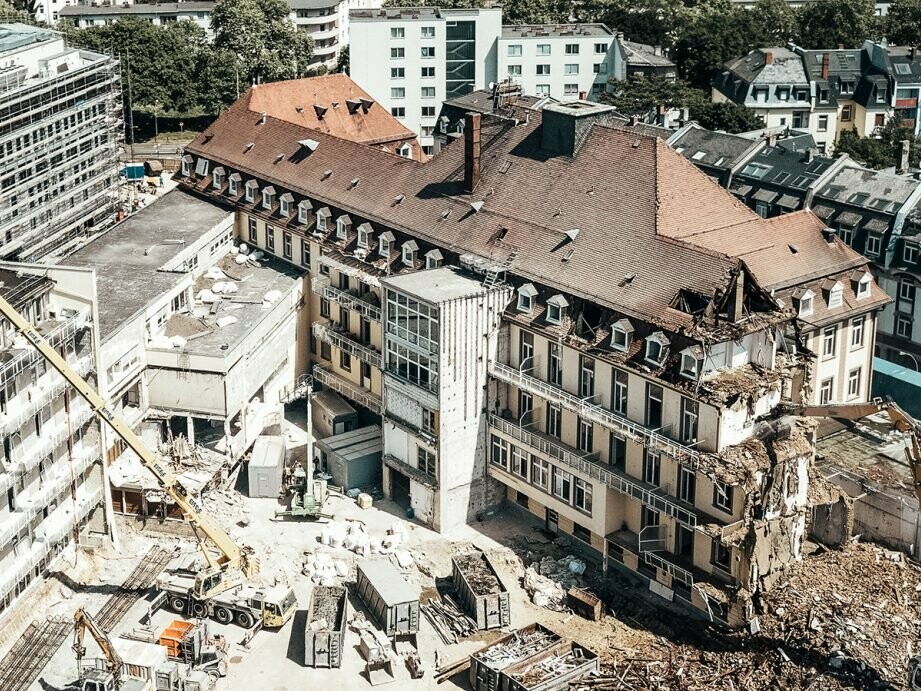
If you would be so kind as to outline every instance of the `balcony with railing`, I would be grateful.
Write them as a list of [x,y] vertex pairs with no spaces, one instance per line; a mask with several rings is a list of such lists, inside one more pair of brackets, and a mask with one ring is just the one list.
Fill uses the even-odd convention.
[[313,333],[316,338],[331,345],[368,364],[379,369],[382,365],[382,354],[371,345],[362,344],[354,335],[336,327],[330,323],[314,322],[313,327]]
[[320,275],[312,278],[312,290],[321,297],[354,311],[364,318],[376,322],[380,322],[382,317],[382,311],[380,307],[372,304],[349,292],[336,287],[332,286],[328,276]]
[[596,404],[518,369],[500,362],[490,362],[489,367],[490,374],[497,379],[557,404],[575,413],[581,417],[628,436],[693,467],[697,466],[700,452]]
[[[682,557],[665,551],[664,540],[661,536],[662,526],[647,526],[638,534],[626,529],[621,529],[605,537],[609,545],[615,545],[626,553],[631,553],[637,557],[640,569],[644,565],[653,569],[658,569],[668,574],[671,578],[689,589],[695,584],[695,567],[685,568],[676,563]],[[702,571],[696,569],[702,577]],[[647,576],[653,577],[651,571]]]
[[313,372],[314,380],[335,391],[346,398],[367,408],[376,414],[380,414],[382,409],[381,400],[378,396],[318,365],[314,365]]
[[526,447],[529,451],[542,454],[591,478],[602,482],[607,486],[621,494],[631,497],[693,529],[697,527],[697,516],[692,506],[683,506],[677,499],[672,498],[661,488],[641,481],[628,475],[622,470],[610,465],[599,462],[593,454],[588,454],[565,444],[554,438],[539,432],[522,427],[514,421],[490,413],[489,422],[491,431],[497,432]]
[[[19,336],[10,349],[2,354],[12,356],[0,365],[0,385],[4,384],[42,357],[38,351],[24,337]],[[81,311],[59,322],[47,322],[37,325],[36,329],[53,347],[57,347],[74,337],[79,330],[87,326],[88,313]]]
[[82,426],[92,418],[93,413],[88,404],[74,401],[72,405],[69,421],[66,413],[62,413],[45,422],[41,435],[29,435],[19,446],[13,461],[13,471],[20,474],[27,473],[39,465],[40,461],[50,456],[71,436],[75,436]]

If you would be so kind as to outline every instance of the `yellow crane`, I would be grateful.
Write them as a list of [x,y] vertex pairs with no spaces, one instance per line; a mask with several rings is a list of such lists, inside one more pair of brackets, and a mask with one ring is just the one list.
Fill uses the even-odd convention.
[[223,624],[234,620],[249,629],[259,617],[263,626],[271,628],[280,627],[292,617],[296,607],[293,591],[278,588],[262,589],[246,584],[246,580],[255,576],[258,570],[258,563],[249,549],[239,546],[220,525],[206,515],[200,501],[186,489],[169,467],[136,435],[129,425],[119,418],[99,395],[7,300],[0,296],[0,313],[33,345],[49,364],[65,379],[151,472],[164,492],[179,506],[185,519],[192,526],[207,564],[206,568],[196,572],[168,572],[158,579],[158,588],[165,593],[172,608],[183,613],[189,611],[197,617],[213,616]]
[[[83,681],[82,691],[115,691],[120,687],[123,667],[123,662],[107,634],[86,610],[79,608],[74,615],[74,637],[73,650],[76,655],[78,670]],[[90,670],[85,674],[81,667],[82,660],[86,653],[84,642],[85,634],[87,629],[95,640],[106,662],[105,670]]]

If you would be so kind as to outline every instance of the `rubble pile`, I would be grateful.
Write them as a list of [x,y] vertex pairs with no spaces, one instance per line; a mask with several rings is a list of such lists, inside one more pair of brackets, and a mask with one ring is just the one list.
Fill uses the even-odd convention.
[[558,560],[548,556],[543,557],[540,561],[532,564],[526,569],[523,579],[523,586],[535,605],[556,611],[566,611],[566,592],[573,586],[582,585],[582,575],[585,571],[586,566],[584,562],[570,554]]

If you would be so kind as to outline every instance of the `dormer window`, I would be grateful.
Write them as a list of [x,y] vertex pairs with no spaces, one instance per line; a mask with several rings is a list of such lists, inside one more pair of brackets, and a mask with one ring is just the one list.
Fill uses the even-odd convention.
[[346,239],[351,228],[352,223],[351,219],[348,215],[344,215],[337,218],[336,229],[336,235],[337,239],[344,240]]
[[372,238],[373,229],[369,223],[365,222],[358,227],[358,247],[366,250],[370,249]]
[[274,186],[268,186],[262,190],[262,207],[265,209],[271,209],[274,205],[276,193]]
[[852,275],[852,285],[857,299],[859,300],[870,296],[872,277],[868,271],[864,270],[863,272],[855,271]]
[[681,375],[690,379],[695,379],[702,373],[703,360],[701,348],[695,346],[682,352],[681,371]]
[[328,232],[328,222],[331,217],[331,213],[328,207],[323,207],[317,212],[316,225],[317,231],[324,232]]
[[391,249],[391,246],[395,239],[395,237],[392,232],[386,231],[380,236],[378,251],[381,257],[389,258]]
[[302,224],[308,224],[310,220],[310,212],[312,208],[310,201],[305,199],[298,203],[298,221]]
[[843,302],[843,286],[840,282],[835,281],[828,290],[828,294],[827,303],[829,308],[836,308],[841,306]]
[[191,168],[193,159],[191,155],[186,154],[182,157],[181,164],[181,172],[182,176],[187,177],[191,176]]
[[279,213],[284,217],[289,217],[291,213],[291,208],[294,201],[294,197],[291,193],[287,192],[280,196],[279,201],[280,206]]
[[632,335],[634,330],[629,320],[625,319],[621,319],[612,325],[611,344],[611,348],[616,351],[625,352],[628,350],[632,340]]
[[661,365],[665,357],[666,351],[669,344],[668,340],[662,332],[657,332],[646,339],[645,359],[649,363],[657,365]]
[[402,263],[406,266],[410,267],[414,266],[418,249],[418,245],[415,240],[410,240],[402,245]]
[[560,324],[563,318],[566,309],[569,305],[565,298],[560,294],[556,294],[547,301],[546,322],[553,324]]
[[245,200],[248,202],[254,202],[256,197],[256,192],[258,188],[258,182],[255,180],[250,180],[246,182],[245,191]]
[[412,147],[408,143],[404,143],[398,150],[400,156],[408,159],[412,158]]
[[212,185],[214,189],[219,189],[223,186],[225,177],[225,169],[222,167],[216,167],[212,173]]
[[204,158],[198,158],[196,165],[196,175],[200,177],[204,177],[208,175],[209,165],[209,161]]
[[440,250],[436,249],[432,249],[426,253],[425,257],[426,259],[426,269],[431,269],[440,267],[443,262],[443,256]]
[[906,263],[916,264],[918,260],[919,250],[918,245],[912,242],[905,242],[903,249],[903,258]]
[[239,187],[242,180],[240,173],[234,173],[229,176],[228,181],[228,194],[232,196],[236,196],[239,192]]
[[813,313],[814,297],[814,293],[810,290],[799,290],[793,292],[794,304],[797,309],[797,313],[799,317],[804,317],[809,316]]
[[538,292],[532,283],[527,283],[518,288],[518,298],[517,309],[522,312],[531,312],[533,305],[533,301]]

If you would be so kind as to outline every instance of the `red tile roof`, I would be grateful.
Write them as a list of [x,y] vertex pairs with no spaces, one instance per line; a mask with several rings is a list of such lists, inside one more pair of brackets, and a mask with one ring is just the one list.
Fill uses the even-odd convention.
[[[369,145],[388,145],[389,153],[396,153],[396,147],[407,141],[414,149],[413,159],[426,160],[414,133],[402,124],[345,74],[335,73],[316,77],[260,84],[249,89],[240,99],[257,118],[263,111],[272,118],[351,141]],[[348,99],[363,99],[374,104],[366,110],[360,107],[351,112],[347,104]],[[327,109],[321,119],[313,105],[322,105]]]

